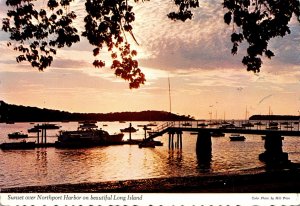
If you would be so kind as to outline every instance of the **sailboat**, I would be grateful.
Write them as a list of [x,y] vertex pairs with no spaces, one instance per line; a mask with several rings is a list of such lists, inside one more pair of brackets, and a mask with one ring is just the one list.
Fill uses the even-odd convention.
[[278,130],[279,129],[278,126],[278,122],[271,121],[271,112],[272,114],[271,109],[269,105],[269,123],[267,128],[265,129],[272,130]]
[[170,79],[168,75],[168,82],[169,96],[169,109],[171,115],[171,98],[170,85]]
[[248,119],[248,115],[249,113],[247,109],[247,106],[246,108],[246,113],[245,118],[246,122],[242,124],[242,127],[254,127],[254,123],[253,125],[249,120],[246,119]]

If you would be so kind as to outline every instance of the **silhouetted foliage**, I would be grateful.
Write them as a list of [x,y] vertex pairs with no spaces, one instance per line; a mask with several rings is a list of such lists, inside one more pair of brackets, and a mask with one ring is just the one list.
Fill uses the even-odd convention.
[[[32,0],[7,0],[5,4],[13,8],[7,12],[7,18],[3,18],[2,23],[3,23],[2,28],[5,32],[10,32],[10,39],[19,43],[19,45],[14,46],[14,50],[21,52],[22,54],[16,57],[17,62],[27,61],[31,63],[32,67],[37,67],[40,71],[50,66],[53,60],[53,55],[56,55],[57,48],[61,48],[65,46],[69,47],[80,40],[77,29],[72,24],[76,16],[75,11],[67,12],[64,8],[68,6],[72,0],[61,0],[59,4],[56,0],[49,0],[47,5],[51,12],[47,13],[45,9],[36,10]],[[8,43],[8,47],[13,44]]]
[[[68,11],[68,7],[73,0],[47,0],[47,8],[36,9],[40,8],[34,4],[39,2],[35,0],[7,0],[6,3],[11,9],[7,12],[7,17],[2,19],[2,29],[6,32],[10,33],[10,39],[17,42],[13,49],[22,53],[22,54],[16,57],[17,62],[28,61],[32,66],[42,70],[50,66],[56,53],[57,49],[67,46],[69,47],[80,40],[78,31],[73,24],[76,17],[75,11]],[[132,11],[132,6],[128,5],[127,0],[100,0],[96,1],[90,0],[86,0],[85,6],[87,14],[84,19],[85,25],[85,31],[81,34],[88,39],[90,44],[96,47],[93,51],[94,56],[98,56],[101,50],[106,47],[111,54],[112,62],[111,69],[115,70],[115,75],[129,81],[129,88],[137,88],[145,82],[145,77],[138,65],[138,62],[133,58],[137,55],[137,51],[131,49],[126,37],[126,33],[130,35],[136,41],[133,34],[131,24],[135,19],[135,15]],[[100,68],[105,66],[105,61],[96,59],[93,63],[94,66]],[[9,41],[8,46],[13,45]],[[50,13],[45,11],[50,9]]]
[[[11,9],[7,12],[7,17],[2,20],[3,25],[2,29],[10,34],[10,39],[19,43],[14,46],[14,50],[23,53],[16,58],[17,62],[28,61],[32,66],[42,70],[50,66],[57,49],[67,46],[69,47],[80,40],[77,29],[73,26],[73,22],[76,17],[75,11],[68,11],[68,7],[73,0],[47,0],[47,8],[52,12],[47,13],[45,9],[36,9],[35,4],[36,0],[7,0],[6,3]],[[265,56],[270,59],[275,55],[268,47],[269,40],[276,37],[283,37],[291,32],[288,25],[294,13],[299,19],[300,11],[300,5],[298,0],[224,0],[223,5],[227,11],[224,15],[224,22],[233,27],[233,32],[231,38],[233,45],[231,52],[236,54],[241,43],[245,41],[248,43],[247,53],[241,62],[246,66],[248,71],[259,72],[262,64],[261,56]],[[127,0],[86,0],[85,6],[87,14],[84,19],[85,25],[85,31],[83,31],[82,36],[86,37],[91,45],[95,46],[93,53],[96,58],[105,47],[111,54],[112,63],[111,67],[117,76],[129,81],[129,88],[137,88],[145,82],[145,76],[139,67],[138,61],[133,59],[137,55],[137,51],[131,50],[130,45],[127,40],[126,34],[132,37],[135,42],[137,43],[133,34],[133,28],[131,24],[135,19],[135,15]],[[174,0],[174,4],[178,6],[178,11],[169,13],[167,16],[171,19],[185,21],[192,18],[193,12],[199,5],[199,0]],[[102,60],[97,59],[92,64],[98,68],[102,68],[107,64]],[[7,46],[12,46],[11,41]]]
[[300,118],[300,116],[290,115],[254,115],[250,117],[249,120],[294,120],[299,122]]
[[[243,58],[242,63],[246,66],[248,71],[259,72],[262,64],[261,56],[265,55],[266,57],[271,59],[275,55],[268,47],[269,40],[276,37],[282,37],[291,32],[288,25],[294,13],[299,21],[300,11],[300,5],[298,0],[224,0],[223,5],[227,11],[224,15],[224,22],[229,25],[233,24],[233,32],[231,36],[231,40],[233,44],[232,51],[231,49],[232,54],[236,54],[238,50],[238,46],[244,41],[248,42],[247,55]],[[167,15],[172,19],[175,19],[184,21],[192,16],[191,12],[187,8],[195,8],[199,6],[198,0],[174,0],[176,5],[179,5],[179,12]]]

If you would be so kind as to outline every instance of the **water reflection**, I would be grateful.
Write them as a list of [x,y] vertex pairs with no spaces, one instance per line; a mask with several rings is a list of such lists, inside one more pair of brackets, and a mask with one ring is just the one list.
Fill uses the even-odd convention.
[[203,173],[207,173],[211,171],[212,154],[213,153],[199,153],[199,152],[196,154],[197,158],[197,167],[199,170],[199,172]]
[[47,154],[47,150],[46,148],[42,148],[36,151],[36,163],[37,167],[36,168],[36,172],[37,176],[42,177],[43,177],[47,176],[48,172],[48,167]]
[[179,150],[169,150],[168,155],[168,162],[171,163],[175,161],[176,162],[181,162],[183,158],[182,151],[182,149],[177,149]]

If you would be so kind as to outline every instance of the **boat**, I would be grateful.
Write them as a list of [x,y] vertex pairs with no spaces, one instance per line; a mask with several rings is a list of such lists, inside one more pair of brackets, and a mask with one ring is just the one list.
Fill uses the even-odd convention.
[[188,126],[192,126],[192,124],[188,122],[184,122],[186,123],[182,123],[182,126],[186,126],[184,127]]
[[215,131],[211,133],[211,136],[214,137],[224,137],[225,135],[223,132],[219,131]]
[[232,141],[245,141],[246,137],[245,139],[245,136],[238,134],[231,134],[230,138],[229,136],[231,142]]
[[28,135],[26,134],[24,134],[20,132],[15,132],[8,134],[8,138],[12,139],[27,138],[28,138]]
[[[264,136],[261,136],[262,140],[265,140],[266,139],[266,135],[262,135]],[[282,135],[281,139],[284,140],[284,137]]]
[[269,127],[274,126],[278,126],[278,122],[272,122],[274,121],[270,122],[269,123]]
[[35,147],[35,142],[26,142],[25,140],[20,142],[4,143],[0,144],[0,148],[3,150],[16,149],[34,149]]
[[238,127],[231,123],[229,124],[223,124],[218,128],[221,129],[231,129],[236,128]]
[[134,128],[134,127],[126,127],[128,128],[120,129],[121,132],[127,132],[125,133],[129,132],[134,133],[132,132],[136,132],[139,130]]
[[266,125],[260,121],[259,122],[255,122],[254,125],[259,126],[261,126]]
[[39,124],[34,126],[34,128],[41,129],[59,129],[61,126],[54,124],[48,123],[43,124],[39,125]]
[[270,126],[265,129],[269,130],[278,130],[279,129],[278,126]]
[[34,128],[31,128],[27,130],[29,134],[30,133],[34,133],[41,132],[41,130],[37,128],[33,127]]
[[254,124],[250,122],[245,122],[247,123],[242,123],[242,127],[254,127]]
[[207,127],[209,125],[205,123],[200,123],[196,125],[199,127]]
[[163,143],[159,141],[149,140],[151,141],[144,141],[139,144],[139,148],[147,148],[145,147],[155,148],[155,146],[163,146]]
[[103,145],[122,144],[123,142],[123,138],[124,134],[120,133],[111,135],[106,131],[98,128],[95,124],[96,123],[87,122],[79,125],[78,129],[74,131],[60,131],[59,135],[58,136],[58,141],[55,142],[55,146],[59,148],[74,148],[91,147]]
[[152,126],[156,126],[158,125],[154,122],[150,122],[152,123],[148,123],[147,126],[152,127]]

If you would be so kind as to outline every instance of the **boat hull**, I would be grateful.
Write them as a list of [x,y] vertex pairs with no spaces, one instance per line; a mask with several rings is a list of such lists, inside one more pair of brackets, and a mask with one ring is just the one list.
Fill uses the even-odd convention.
[[83,148],[101,146],[107,145],[122,144],[123,142],[123,138],[124,134],[120,133],[121,134],[117,134],[109,135],[106,131],[102,130],[95,130],[91,131],[71,131],[61,132],[61,133],[58,137],[58,141],[55,142],[55,147],[60,148]]

